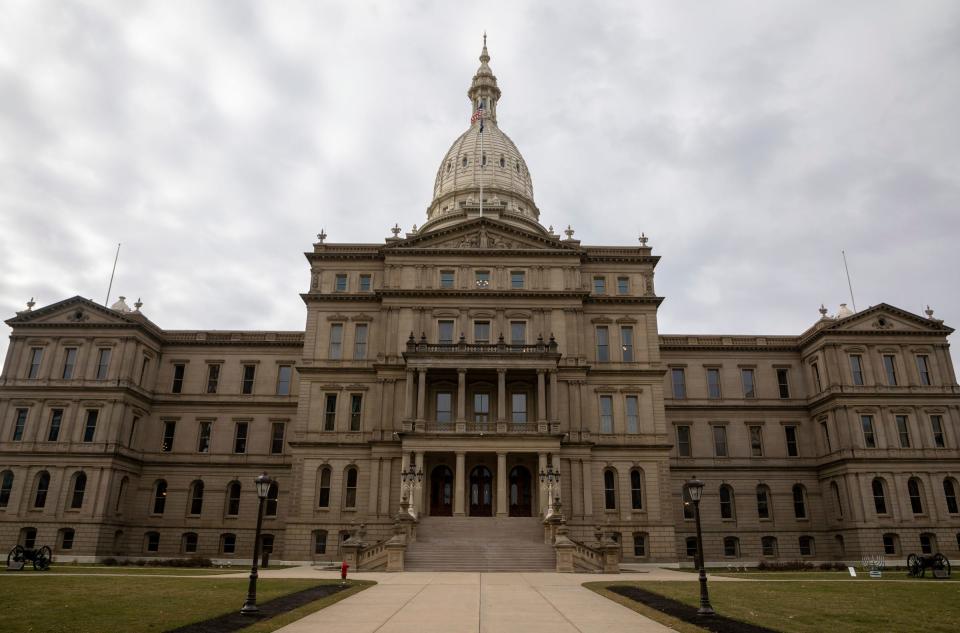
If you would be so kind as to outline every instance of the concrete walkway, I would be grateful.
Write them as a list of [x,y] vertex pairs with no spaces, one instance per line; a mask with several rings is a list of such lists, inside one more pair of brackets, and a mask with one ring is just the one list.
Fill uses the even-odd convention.
[[[545,573],[460,573],[452,572],[358,573],[355,578],[377,580],[377,585],[280,629],[284,633],[541,633],[641,633],[668,632],[672,630],[582,587],[582,582],[608,580],[634,580],[660,578],[690,580],[690,574],[660,569],[656,574],[623,574],[615,576]],[[306,577],[329,578],[336,574],[301,568],[265,572],[266,577]]]

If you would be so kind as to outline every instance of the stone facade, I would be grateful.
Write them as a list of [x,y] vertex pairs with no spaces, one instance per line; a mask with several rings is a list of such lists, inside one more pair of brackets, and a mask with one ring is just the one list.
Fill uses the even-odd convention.
[[683,482],[694,476],[704,479],[704,543],[708,560],[741,564],[776,559],[850,560],[885,550],[895,559],[925,547],[955,555],[960,545],[960,398],[943,323],[886,305],[820,319],[799,336],[659,335],[653,273],[659,259],[642,238],[640,246],[590,246],[541,226],[525,162],[495,121],[499,91],[485,48],[469,94],[473,121],[441,162],[426,225],[378,244],[330,244],[321,235],[310,252],[303,332],[165,331],[121,300],[110,309],[80,297],[17,313],[0,384],[0,547],[26,541],[52,544],[58,556],[84,558],[200,555],[220,559],[249,557],[257,512],[252,479],[265,470],[278,481],[263,525],[275,558],[293,561],[338,560],[341,535],[364,526],[367,543],[388,538],[401,500],[401,472],[413,463],[425,476],[411,503],[419,514],[541,516],[549,503],[537,473],[554,466],[562,473],[559,496],[571,538],[590,542],[597,528],[618,536],[624,561],[684,563],[694,528],[680,496]]

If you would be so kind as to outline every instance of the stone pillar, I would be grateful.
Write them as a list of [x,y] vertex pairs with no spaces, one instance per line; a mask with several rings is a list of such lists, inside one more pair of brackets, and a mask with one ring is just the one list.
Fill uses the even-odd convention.
[[585,517],[589,519],[593,516],[592,503],[592,496],[593,492],[592,481],[592,463],[589,458],[581,462],[582,466],[583,504],[583,512]]
[[[425,506],[423,490],[423,486],[428,484],[428,474],[424,471],[424,482],[419,487],[415,488],[414,497],[414,507],[418,517],[425,512]],[[417,451],[415,457],[415,467],[419,470],[424,470],[425,463],[425,453],[422,451]]]
[[506,373],[506,369],[497,369],[498,379],[497,412],[497,416],[498,432],[506,432],[506,388],[505,383]]
[[379,476],[382,459],[376,458],[370,459],[370,488],[368,502],[368,511],[370,516],[376,516],[378,512],[379,488],[380,476]]
[[465,452],[456,452],[456,460],[454,486],[454,516],[465,516]]
[[418,383],[417,408],[417,414],[416,421],[418,430],[423,430],[425,419],[426,391],[426,384],[427,368],[419,368],[418,373],[419,380]]
[[466,369],[460,368],[458,371],[458,382],[457,405],[457,414],[456,421],[458,425],[465,423],[465,411],[466,389]]
[[538,425],[546,423],[546,404],[545,381],[545,370],[541,369],[537,369],[537,419]]
[[405,400],[404,419],[407,420],[413,419],[414,409],[414,372],[411,368],[406,370],[405,395]]
[[[547,491],[546,483],[539,483],[539,488],[538,503],[540,515],[544,515],[548,506]],[[541,451],[538,455],[538,472],[534,474],[535,480],[539,482],[539,472],[545,472],[547,468],[547,453]]]
[[504,517],[508,516],[507,499],[507,453],[503,452],[497,452],[497,489],[496,512],[496,517]]
[[549,420],[552,422],[559,422],[559,398],[558,375],[557,370],[552,370],[549,372],[550,384],[550,399]]

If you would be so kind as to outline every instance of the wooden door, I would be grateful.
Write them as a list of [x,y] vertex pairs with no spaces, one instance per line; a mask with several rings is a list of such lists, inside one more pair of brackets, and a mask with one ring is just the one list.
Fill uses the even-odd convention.
[[481,465],[476,467],[471,471],[470,478],[470,508],[469,512],[470,516],[475,516],[488,517],[492,516],[492,472],[486,467]]
[[509,516],[520,517],[527,517],[532,516],[532,478],[529,470],[522,466],[516,466],[510,471],[509,480]]
[[430,516],[452,516],[453,502],[453,475],[449,467],[442,465],[434,468],[431,475],[430,484],[431,493],[430,498]]

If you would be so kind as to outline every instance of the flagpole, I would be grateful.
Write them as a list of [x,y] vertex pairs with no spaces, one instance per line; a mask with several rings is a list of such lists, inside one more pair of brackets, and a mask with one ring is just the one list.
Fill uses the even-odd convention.
[[480,127],[479,131],[481,152],[480,163],[480,210],[479,217],[483,218],[483,170],[485,166],[484,154],[483,135],[484,126],[483,117],[484,112],[481,105],[480,112]]
[[107,306],[109,302],[109,297],[112,290],[112,285],[114,280],[115,272],[120,251],[121,243],[118,243],[114,262],[108,287],[107,296],[104,302],[104,306]]

